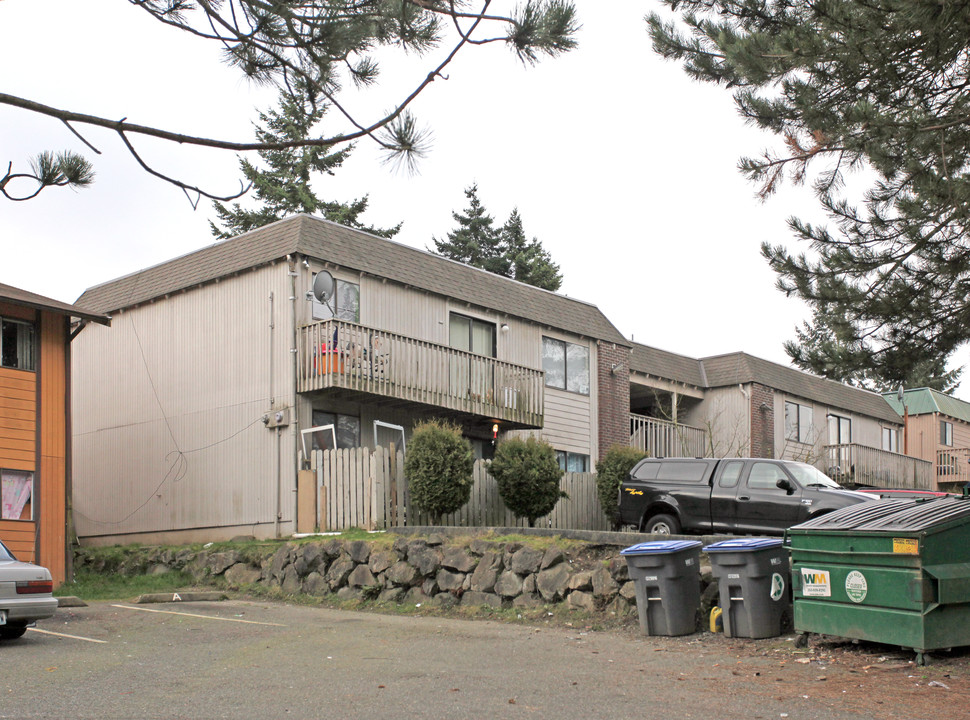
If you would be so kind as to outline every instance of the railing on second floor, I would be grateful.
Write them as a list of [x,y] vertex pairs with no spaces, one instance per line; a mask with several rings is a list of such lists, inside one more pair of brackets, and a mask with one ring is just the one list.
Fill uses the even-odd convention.
[[[937,451],[936,462],[936,479],[939,484],[946,486],[963,485],[970,481],[970,448],[948,448]],[[955,489],[951,487],[947,489]]]
[[328,320],[300,327],[298,354],[298,391],[305,392],[333,388],[341,388],[414,402],[514,423],[526,427],[543,427],[544,376],[542,371],[429,342],[340,320]]
[[839,483],[845,485],[859,484],[885,488],[933,489],[933,464],[927,461],[872,447],[852,443],[823,446],[821,458],[815,463],[817,467]]
[[704,457],[707,453],[707,433],[702,429],[660,419],[631,413],[631,432],[630,445],[643,451],[654,457]]

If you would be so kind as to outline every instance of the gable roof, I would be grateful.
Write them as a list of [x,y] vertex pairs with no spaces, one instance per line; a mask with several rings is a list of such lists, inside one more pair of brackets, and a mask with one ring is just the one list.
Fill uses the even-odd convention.
[[[937,413],[970,423],[970,403],[929,388],[904,389],[904,403],[909,415],[919,415]],[[903,414],[905,406],[897,401],[897,392],[888,392],[883,394],[884,399],[898,413]]]
[[472,304],[547,326],[629,347],[630,343],[594,305],[541,289],[323,219],[300,214],[88,289],[77,302],[108,312],[132,306],[172,293],[298,254]]
[[0,283],[0,300],[17,305],[82,319],[106,325],[110,325],[110,317],[70,304],[61,302],[47,297],[5,284]]
[[[900,416],[879,394],[826,379],[789,367],[740,352],[695,359],[635,343],[631,355],[630,370],[665,379],[704,388],[713,388],[758,383],[800,398],[897,424],[901,422]],[[970,418],[970,404],[966,406]]]

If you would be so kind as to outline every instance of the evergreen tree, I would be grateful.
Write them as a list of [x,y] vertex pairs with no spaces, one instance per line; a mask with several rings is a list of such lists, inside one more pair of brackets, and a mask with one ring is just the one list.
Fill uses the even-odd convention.
[[[663,0],[680,13],[689,33],[653,14],[648,18],[654,48],[666,58],[681,60],[690,77],[736,88],[735,101],[745,119],[781,137],[786,150],[740,160],[741,171],[760,184],[763,196],[773,192],[786,176],[800,183],[811,176],[817,196],[833,223],[831,228],[794,219],[789,222],[795,236],[809,245],[811,253],[792,254],[783,246],[762,245],[762,252],[778,275],[780,289],[809,303],[816,313],[788,349],[796,363],[830,376],[885,388],[897,380],[923,375],[930,383],[947,383],[946,362],[955,349],[970,339],[970,94],[966,91],[970,76],[970,5],[963,3],[927,3],[920,0],[796,3],[773,0]],[[846,172],[864,170],[872,181],[861,195],[850,194],[844,183]]]
[[478,197],[477,183],[464,190],[470,204],[463,214],[452,212],[452,216],[458,224],[458,229],[448,233],[447,240],[432,238],[435,246],[433,253],[538,287],[553,291],[561,287],[562,279],[558,266],[536,238],[527,241],[518,210],[514,209],[503,227],[497,230],[494,225],[494,218],[486,212]]
[[562,283],[562,276],[559,269],[559,265],[553,262],[550,255],[542,246],[536,237],[527,242],[518,208],[514,208],[501,231],[503,252],[510,262],[511,268],[509,275],[518,281],[551,291],[557,291]]
[[501,253],[500,242],[500,234],[493,225],[495,219],[486,212],[478,197],[478,186],[474,183],[464,191],[469,204],[464,214],[452,211],[452,217],[458,224],[458,228],[448,233],[446,241],[432,237],[437,254],[470,265],[508,276],[509,265]]
[[[230,208],[219,202],[212,203],[222,227],[210,221],[211,232],[218,238],[225,239],[271,223],[296,213],[321,214],[329,220],[387,238],[393,237],[402,225],[389,228],[376,228],[364,225],[357,219],[367,209],[368,197],[359,198],[348,204],[319,199],[311,186],[311,180],[317,175],[333,175],[352,152],[353,144],[336,150],[328,146],[296,146],[260,150],[258,154],[268,169],[255,166],[247,158],[240,158],[240,169],[253,188],[253,196],[262,206],[250,210],[235,202]],[[258,115],[263,126],[256,125],[256,138],[262,144],[278,144],[304,140],[311,136],[312,128],[322,120],[327,105],[315,103],[305,92],[292,95],[281,94],[278,108]]]
[[[309,135],[297,142],[301,145],[332,148],[368,136],[385,151],[385,159],[410,167],[428,151],[428,132],[418,124],[409,107],[414,99],[436,79],[445,76],[446,67],[465,49],[504,43],[524,65],[535,65],[541,56],[555,57],[576,47],[575,35],[579,29],[574,6],[567,0],[528,0],[505,14],[486,0],[477,5],[439,0],[395,0],[387,2],[332,0],[302,0],[298,2],[267,2],[259,0],[130,0],[131,4],[170,30],[217,48],[225,63],[256,84],[273,87],[290,96],[310,90],[325,103],[340,108],[346,130],[330,136]],[[207,137],[154,125],[129,122],[116,111],[80,113],[0,91],[0,105],[57,119],[93,149],[84,135],[85,128],[98,127],[111,131],[146,172],[183,190],[195,206],[201,196],[224,202],[241,197],[245,189],[230,195],[213,194],[185,180],[162,174],[137,152],[138,138],[150,137],[179,146],[194,146],[243,152],[278,149],[264,143],[240,143],[221,135]],[[94,180],[93,166],[77,153],[38,154],[29,172],[15,170],[11,160],[0,178],[0,196],[15,200],[28,200],[46,188],[58,186],[85,187]],[[406,84],[377,116],[353,114],[341,97],[345,88],[370,88],[377,84],[380,70],[377,55],[392,51],[428,57],[426,67],[417,86]],[[72,61],[84,62],[81,52]]]

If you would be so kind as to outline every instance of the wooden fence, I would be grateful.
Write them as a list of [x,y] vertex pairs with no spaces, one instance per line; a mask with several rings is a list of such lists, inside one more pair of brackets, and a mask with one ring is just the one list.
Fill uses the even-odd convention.
[[[320,531],[337,531],[354,527],[376,530],[397,526],[432,524],[429,516],[412,507],[403,468],[403,453],[380,448],[373,450],[358,448],[332,451],[314,451],[311,456],[311,465],[316,491],[316,509],[310,509],[312,504],[301,504],[314,519]],[[570,496],[560,500],[550,515],[536,520],[537,528],[607,530],[612,526],[598,504],[594,473],[565,473],[559,486]],[[474,468],[471,498],[463,508],[440,519],[438,524],[446,526],[487,527],[528,527],[528,520],[516,518],[502,503],[495,480],[488,474],[485,461],[476,461]],[[297,523],[304,529],[309,524],[305,518]]]

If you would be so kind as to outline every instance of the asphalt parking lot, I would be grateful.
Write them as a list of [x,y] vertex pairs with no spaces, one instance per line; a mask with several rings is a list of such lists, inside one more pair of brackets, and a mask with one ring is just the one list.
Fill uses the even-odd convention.
[[[632,631],[595,632],[586,629],[342,611],[269,602],[232,600],[218,603],[96,603],[84,608],[62,609],[19,641],[0,643],[0,718],[329,718],[382,717],[427,718],[614,717],[853,719],[966,717],[966,678],[914,669],[902,656],[848,662],[815,654],[799,657],[790,638],[746,642],[707,633],[680,638],[649,638]],[[928,677],[946,677],[936,685]]]

